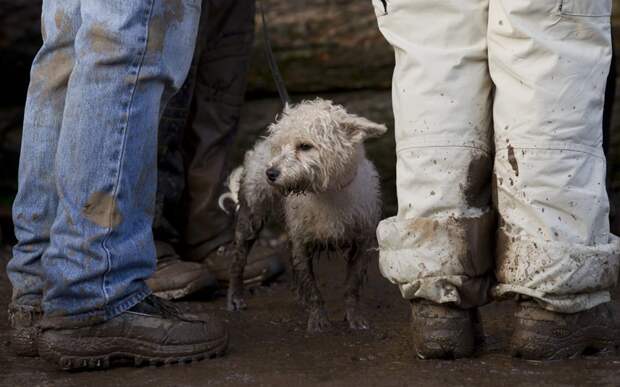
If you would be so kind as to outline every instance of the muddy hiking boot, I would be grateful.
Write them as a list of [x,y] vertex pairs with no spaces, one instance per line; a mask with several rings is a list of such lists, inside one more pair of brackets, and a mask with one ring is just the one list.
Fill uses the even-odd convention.
[[412,312],[412,332],[414,349],[417,356],[422,359],[454,359],[472,356],[483,342],[482,326],[477,308],[469,309],[463,309],[443,304],[437,304],[422,300],[417,300],[411,302]]
[[216,320],[208,318],[202,318],[182,313],[171,303],[150,295],[131,309],[105,322],[90,326],[70,329],[44,328],[39,341],[39,350],[40,356],[53,363],[63,370],[89,370],[104,369],[119,365],[165,365],[191,362],[223,355],[228,346],[228,333],[222,324]]
[[210,272],[206,266],[200,263],[181,259],[172,244],[162,241],[155,240],[155,244],[157,253],[157,267],[153,276],[146,281],[147,284],[156,296],[168,300],[179,299],[199,291],[212,291],[217,290],[218,284],[214,275]]
[[[274,280],[278,277],[286,270],[283,261],[279,256],[284,253],[262,241],[258,241],[249,253],[244,271],[244,283],[246,287],[256,286],[268,283]],[[235,251],[233,243],[229,243],[219,247],[205,258],[204,263],[215,276],[222,286],[227,286],[230,278],[230,266]]]
[[609,303],[600,305],[588,310],[572,314],[565,314],[548,311],[531,302],[521,302],[516,313],[516,324],[511,341],[511,354],[516,357],[532,360],[553,360],[573,358],[585,354],[605,353],[617,349],[620,339],[620,332]]
[[[234,252],[234,247],[232,243],[221,246],[206,257],[202,263],[182,260],[175,251],[165,251],[161,254],[160,246],[164,246],[164,243],[158,243],[158,259],[156,272],[146,283],[156,296],[168,300],[179,299],[200,291],[214,291],[221,287],[226,289],[229,278],[230,265]],[[274,280],[284,272],[285,268],[277,250],[265,243],[257,243],[248,256],[248,263],[244,272],[245,286],[250,287],[268,283]],[[169,245],[165,248],[172,249]]]
[[185,297],[198,291],[211,290],[216,290],[219,286],[216,278],[205,265],[196,262],[184,261],[176,257],[158,259],[156,271],[153,276],[146,281],[147,284],[156,296],[168,300],[179,299]]
[[38,342],[40,333],[40,329],[38,325],[43,315],[42,310],[38,307],[10,304],[8,314],[11,329],[9,335],[9,340],[11,349],[16,355],[21,356],[35,357],[38,356]]

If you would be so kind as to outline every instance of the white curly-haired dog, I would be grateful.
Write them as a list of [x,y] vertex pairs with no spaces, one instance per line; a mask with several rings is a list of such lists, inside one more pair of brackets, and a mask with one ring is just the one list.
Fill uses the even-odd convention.
[[366,158],[363,143],[366,139],[384,134],[387,130],[386,126],[346,112],[344,108],[329,101],[318,98],[287,107],[277,121],[268,128],[268,136],[257,143],[254,148],[246,153],[243,166],[234,171],[229,179],[230,193],[225,196],[236,203],[235,257],[231,267],[231,278],[228,294],[228,308],[235,311],[246,307],[243,297],[243,273],[247,256],[267,218],[276,215],[283,219],[292,246],[291,263],[294,283],[299,298],[309,313],[308,330],[315,332],[330,328],[330,323],[314,275],[313,260],[322,250],[335,250],[344,256],[347,266],[345,301],[345,318],[352,329],[365,329],[369,326],[359,310],[359,300],[369,261],[376,253],[376,229],[381,213],[379,178],[374,165]]

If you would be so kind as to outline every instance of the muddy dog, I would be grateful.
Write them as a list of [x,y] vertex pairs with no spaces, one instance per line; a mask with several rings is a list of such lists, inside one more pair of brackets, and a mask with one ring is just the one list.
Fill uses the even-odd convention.
[[366,157],[363,145],[364,140],[384,134],[387,130],[385,126],[346,112],[342,106],[318,98],[287,107],[277,121],[268,128],[268,136],[257,143],[245,156],[244,164],[232,173],[228,183],[230,191],[227,197],[236,203],[235,243],[236,253],[232,263],[228,299],[228,310],[238,310],[246,307],[243,295],[243,273],[248,253],[268,218],[276,215],[284,221],[291,245],[291,265],[294,284],[298,296],[308,313],[308,331],[314,332],[323,331],[331,326],[317,285],[313,268],[313,259],[325,250],[336,251],[344,256],[347,268],[345,299],[345,318],[352,329],[368,329],[368,323],[359,311],[359,297],[369,261],[377,252],[375,231],[381,215],[379,180],[376,169]]

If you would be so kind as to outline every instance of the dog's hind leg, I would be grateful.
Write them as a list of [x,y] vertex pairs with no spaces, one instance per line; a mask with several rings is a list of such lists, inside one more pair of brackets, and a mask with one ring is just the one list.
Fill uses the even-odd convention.
[[259,235],[264,223],[264,217],[252,212],[246,202],[242,198],[236,218],[234,239],[235,251],[230,268],[230,278],[227,301],[227,308],[231,311],[241,310],[246,308],[246,303],[244,299],[244,288],[243,277],[244,271],[247,261],[247,257],[251,249]]
[[306,329],[310,332],[319,332],[327,330],[331,328],[331,323],[328,318],[323,299],[317,286],[313,268],[313,257],[310,253],[310,249],[304,245],[293,241],[293,249],[291,259],[292,272],[298,298],[302,303],[309,315]]
[[347,260],[347,267],[346,288],[344,297],[345,301],[345,320],[348,321],[350,329],[368,329],[369,325],[367,321],[360,311],[360,298],[362,288],[367,276],[367,270],[369,262],[373,252],[368,243],[363,241],[356,241],[348,251]]

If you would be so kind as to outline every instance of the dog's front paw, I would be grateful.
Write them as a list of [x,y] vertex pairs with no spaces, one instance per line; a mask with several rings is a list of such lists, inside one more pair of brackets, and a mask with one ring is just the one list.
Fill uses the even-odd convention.
[[348,310],[345,314],[345,320],[349,322],[349,327],[354,330],[366,330],[370,328],[369,324],[365,317],[357,310]]
[[311,333],[316,333],[328,331],[332,328],[332,324],[327,317],[327,313],[323,310],[317,310],[310,312],[308,320],[307,331]]

